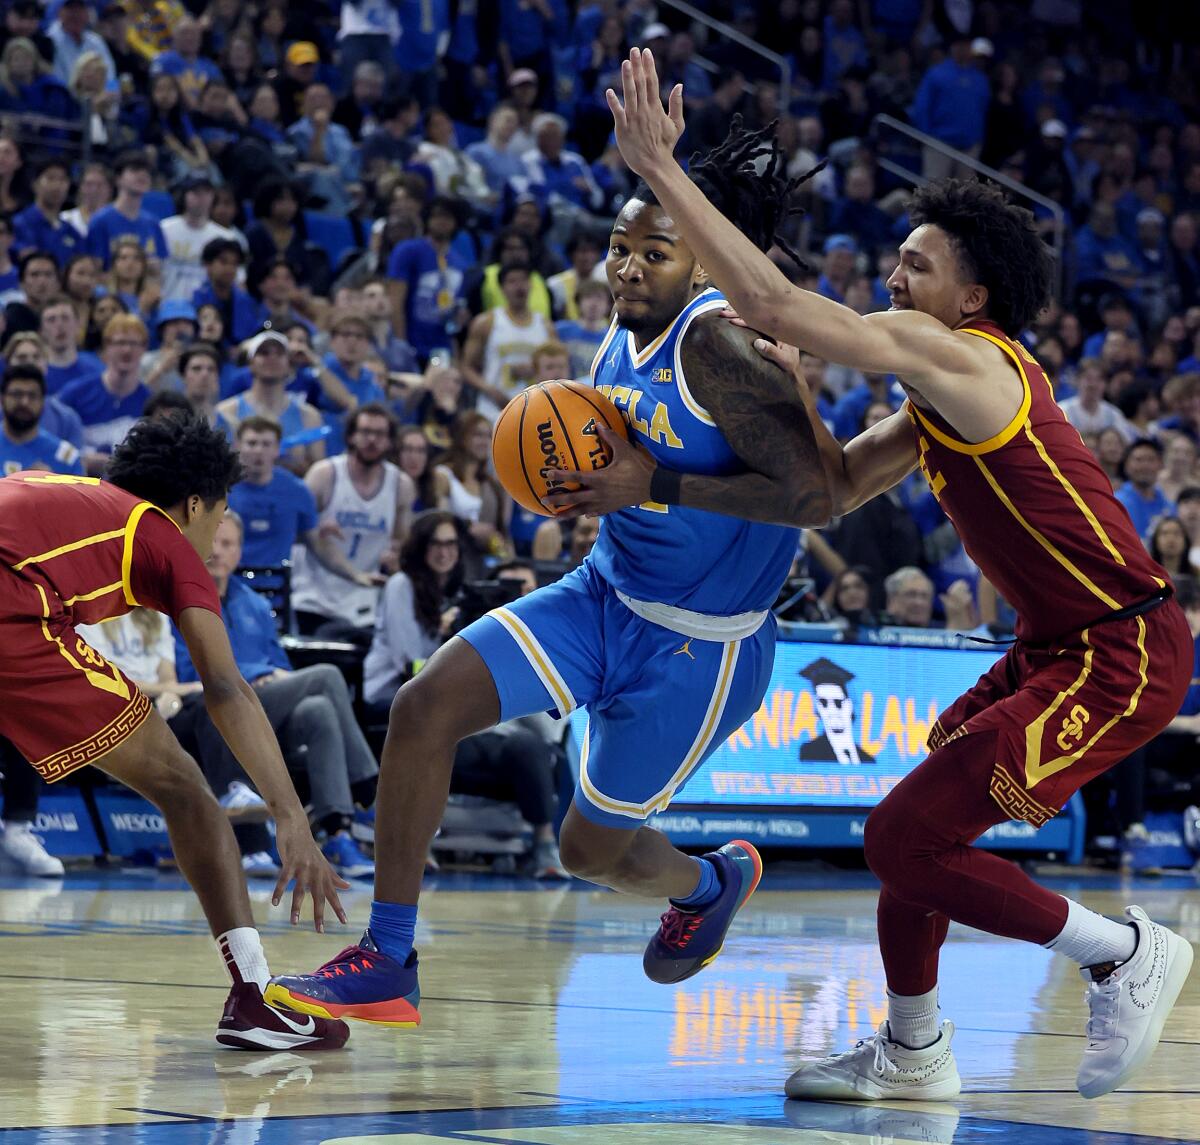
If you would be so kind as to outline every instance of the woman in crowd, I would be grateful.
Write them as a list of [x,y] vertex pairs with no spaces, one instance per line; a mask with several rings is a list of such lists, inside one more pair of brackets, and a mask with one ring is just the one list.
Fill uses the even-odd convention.
[[1150,535],[1148,546],[1151,557],[1162,565],[1172,577],[1183,575],[1198,577],[1200,573],[1191,563],[1189,553],[1189,541],[1183,525],[1177,516],[1162,516],[1156,523]]
[[414,513],[443,508],[449,498],[449,483],[444,474],[431,465],[432,447],[422,428],[416,425],[403,427],[398,437],[397,450],[399,467],[412,478],[417,490],[417,497],[412,506]]
[[151,84],[148,116],[142,131],[142,141],[155,147],[158,153],[158,168],[171,183],[193,173],[217,175],[206,148],[196,131],[185,106],[179,81],[172,75],[161,74],[154,77]]
[[96,260],[89,255],[79,254],[71,258],[67,263],[63,273],[64,291],[71,300],[77,314],[80,346],[86,343],[93,321],[93,309],[97,300],[96,294],[99,276]]
[[109,294],[117,298],[125,307],[127,311],[147,321],[157,306],[155,277],[150,274],[146,254],[140,243],[133,239],[122,239],[117,244],[113,255],[111,269],[106,282]]
[[846,567],[837,573],[822,595],[822,599],[835,617],[835,622],[852,629],[878,627],[878,620],[870,609],[870,570],[860,565]]
[[1126,440],[1121,431],[1114,427],[1108,427],[1096,435],[1093,451],[1101,467],[1109,478],[1115,491],[1125,482],[1121,472],[1121,464],[1127,444]]
[[83,235],[87,234],[91,218],[100,210],[111,203],[113,195],[113,187],[110,173],[105,165],[97,163],[89,163],[84,168],[79,180],[75,201],[75,207],[62,213],[63,220],[71,225]]
[[1184,434],[1178,433],[1171,435],[1165,443],[1164,452],[1164,465],[1157,482],[1168,500],[1175,502],[1183,488],[1198,483],[1195,473],[1197,458],[1197,448],[1194,442]]
[[488,554],[499,558],[507,554],[505,519],[508,499],[490,472],[492,425],[486,416],[469,410],[459,415],[454,422],[450,446],[437,468],[448,484],[447,508],[456,517],[466,522],[474,553],[467,556]]
[[[463,545],[468,541],[462,523],[448,512],[433,511],[417,517],[401,551],[400,570],[389,579],[381,596],[372,643],[364,666],[364,695],[374,714],[385,717],[399,686],[421,669],[426,660],[471,617],[464,617],[455,601],[464,583]],[[555,807],[553,758],[550,745],[537,732],[514,722],[468,738],[458,744],[450,785],[451,792],[515,801],[523,817],[534,829],[533,873],[535,877],[566,878],[558,854],[553,825]]]

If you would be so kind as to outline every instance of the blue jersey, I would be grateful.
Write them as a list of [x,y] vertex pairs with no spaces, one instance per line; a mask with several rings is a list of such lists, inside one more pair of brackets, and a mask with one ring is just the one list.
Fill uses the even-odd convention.
[[[615,589],[637,600],[661,603],[701,613],[724,616],[769,609],[774,603],[797,551],[798,529],[758,523],[688,507],[647,504],[606,515],[589,561]],[[638,353],[631,333],[614,322],[592,365],[592,384],[621,410],[636,441],[666,467],[686,473],[730,476],[746,469],[707,411],[690,395],[680,354],[687,330],[697,317],[725,308],[727,301],[712,287],[689,302],[666,331]]]
[[292,546],[300,536],[317,525],[317,511],[314,496],[304,482],[288,471],[276,466],[268,483],[259,486],[243,480],[229,491],[229,506],[242,517],[244,526],[242,565],[249,567],[279,566],[290,558]]
[[72,444],[42,429],[31,441],[19,444],[10,440],[4,430],[0,427],[0,477],[36,468],[48,469],[55,473],[82,476],[83,468],[79,452]]

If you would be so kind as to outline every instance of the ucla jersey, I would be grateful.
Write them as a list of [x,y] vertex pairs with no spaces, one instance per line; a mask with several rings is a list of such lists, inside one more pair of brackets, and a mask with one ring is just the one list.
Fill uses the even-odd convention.
[[[701,613],[724,616],[769,609],[775,601],[797,550],[797,529],[752,522],[695,508],[649,504],[605,515],[589,561],[615,589],[638,600],[665,604]],[[638,353],[632,333],[613,322],[592,364],[592,384],[621,410],[635,441],[665,467],[686,473],[727,475],[745,471],[744,466],[706,410],[689,393],[680,352],[688,329],[696,318],[728,306],[724,296],[711,287],[689,302],[666,331]]]

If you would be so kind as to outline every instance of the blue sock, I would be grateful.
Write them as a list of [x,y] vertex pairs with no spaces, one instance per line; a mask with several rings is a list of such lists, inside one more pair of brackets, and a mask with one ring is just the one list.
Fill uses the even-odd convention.
[[376,901],[372,902],[368,927],[371,936],[380,951],[401,964],[405,962],[412,950],[418,907],[413,905]]
[[715,865],[709,859],[693,857],[693,861],[699,866],[699,881],[693,892],[684,898],[670,900],[673,905],[683,910],[694,911],[709,905],[719,897],[722,887]]

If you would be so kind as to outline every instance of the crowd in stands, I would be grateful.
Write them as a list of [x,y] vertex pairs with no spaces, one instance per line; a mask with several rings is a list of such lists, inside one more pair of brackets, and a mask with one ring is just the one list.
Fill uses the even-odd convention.
[[[1022,336],[1149,547],[1176,577],[1200,576],[1200,44],[1191,6],[1044,0],[710,0],[704,12],[789,58],[790,86],[767,57],[649,0],[317,0],[300,6],[279,0],[0,0],[0,349],[4,358],[0,469],[103,475],[107,455],[137,418],[190,408],[236,441],[247,469],[212,565],[255,681],[285,744],[339,738],[341,753],[292,752],[336,774],[308,774],[315,819],[331,839],[351,840],[355,814],[367,821],[378,745],[350,734],[342,675],[313,667],[294,672],[278,638],[297,634],[356,649],[366,668],[356,718],[369,732],[399,685],[489,597],[478,583],[504,580],[515,594],[580,563],[595,537],[596,523],[546,521],[514,506],[490,472],[490,425],[505,403],[531,381],[587,375],[612,307],[604,267],[609,226],[635,182],[619,157],[604,96],[632,44],[653,47],[665,87],[683,81],[687,124],[680,156],[721,143],[735,115],[754,128],[774,121],[793,175],[829,163],[800,189],[784,236],[810,267],[778,262],[797,282],[864,313],[886,308],[911,186],[896,165],[929,177],[966,171],[952,154],[886,140],[874,117],[886,114],[1001,172],[1061,249],[1058,297]],[[783,618],[860,630],[895,625],[998,635],[1011,629],[1012,612],[973,565],[920,473],[802,542],[779,608]],[[844,441],[901,406],[896,378],[865,375],[803,354],[803,372],[833,433]],[[176,719],[189,714],[194,675],[169,631],[136,617],[109,636]],[[552,754],[488,743],[487,758],[538,833],[541,871],[554,872]],[[228,759],[213,758],[210,774],[235,803],[243,782]],[[480,788],[478,759],[462,764],[463,790]],[[248,864],[270,865],[261,836],[247,852]],[[345,852],[344,870],[367,870],[365,857]],[[185,729],[203,757],[208,732]]]

